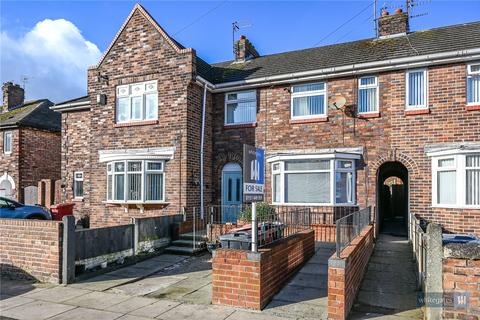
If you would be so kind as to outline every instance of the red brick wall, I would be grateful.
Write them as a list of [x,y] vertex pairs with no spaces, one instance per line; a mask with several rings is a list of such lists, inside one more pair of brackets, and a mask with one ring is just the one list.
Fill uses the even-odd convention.
[[443,314],[443,319],[476,319],[480,313],[480,260],[457,259],[451,258],[443,259],[443,286],[444,294],[448,297],[452,297],[454,292],[458,292],[462,294],[468,292],[469,294],[468,309],[455,308],[447,306],[444,307]]
[[296,270],[314,254],[314,234],[313,230],[308,230],[261,249],[256,254],[246,250],[226,249],[219,249],[215,251],[212,261],[212,303],[259,310],[263,308],[270,300],[283,286],[288,279],[294,274]]
[[0,219],[0,264],[2,276],[22,277],[26,277],[30,276],[42,282],[60,283],[61,277],[61,259],[62,247],[61,243],[62,231],[62,222],[50,221],[7,219]]
[[367,226],[358,237],[354,239],[350,245],[342,251],[340,258],[337,258],[335,253],[329,260],[328,277],[328,319],[346,319],[359,289],[370,257],[374,247],[374,226]]
[[[20,129],[14,129],[12,130],[1,130],[0,133],[0,176],[2,176],[6,173],[14,179],[15,183],[14,197],[18,198],[19,194],[18,190],[19,190],[20,181],[19,170],[19,158],[20,150],[19,146],[20,136]],[[13,149],[11,154],[5,154],[3,148],[4,131],[12,131],[12,147]]]
[[333,224],[313,224],[309,227],[314,230],[315,234],[315,241],[326,242],[335,242],[336,240],[336,226]]

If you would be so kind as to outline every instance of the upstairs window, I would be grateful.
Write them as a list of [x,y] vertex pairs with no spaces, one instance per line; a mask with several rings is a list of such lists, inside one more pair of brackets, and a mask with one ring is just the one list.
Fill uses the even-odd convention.
[[254,90],[252,91],[247,91],[235,92],[227,93],[225,97],[225,125],[246,124],[251,124],[256,122],[257,103],[256,98],[256,91]]
[[158,100],[157,81],[149,81],[147,82],[137,83],[126,85],[117,86],[116,91],[117,91],[116,100],[116,123],[124,123],[136,121],[157,120],[158,118]]
[[84,192],[84,173],[82,172],[74,172],[74,185],[73,190],[74,194],[74,198],[80,199],[83,198]]
[[358,113],[362,114],[367,113],[379,113],[379,100],[378,81],[377,77],[373,76],[368,76],[366,77],[361,77],[359,80],[358,105]]
[[129,161],[116,161],[107,163],[107,201],[117,203],[155,203],[164,202],[164,161],[135,160]]
[[11,131],[5,131],[3,135],[3,150],[5,154],[9,154],[12,153],[12,144],[13,136]]
[[318,83],[313,83],[293,86],[291,89],[291,115],[292,119],[304,119],[320,117],[327,115],[326,101],[327,101],[326,85],[323,81]]
[[428,90],[427,81],[427,72],[426,68],[421,70],[411,70],[406,73],[406,85],[405,83],[406,91],[406,109],[418,109],[427,108],[427,94]]
[[480,105],[480,63],[476,64],[471,64],[467,66],[467,105]]

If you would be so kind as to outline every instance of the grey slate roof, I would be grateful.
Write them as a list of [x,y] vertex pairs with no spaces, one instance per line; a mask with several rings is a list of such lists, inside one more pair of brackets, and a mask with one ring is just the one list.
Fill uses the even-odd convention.
[[289,52],[262,56],[243,63],[232,64],[233,60],[209,65],[201,59],[197,57],[197,71],[199,75],[213,83],[229,82],[319,69],[362,63],[421,55],[476,48],[480,48],[480,21],[420,31],[412,32],[405,36],[382,39],[368,39]]
[[90,97],[87,95],[85,96],[84,96],[76,98],[61,102],[55,104],[56,106],[68,104],[84,102],[88,102],[90,101]]
[[13,127],[27,127],[51,131],[61,131],[61,117],[60,113],[50,110],[50,108],[53,104],[52,102],[46,99],[41,100],[27,101],[22,105],[8,112],[0,114],[0,129],[3,129]]

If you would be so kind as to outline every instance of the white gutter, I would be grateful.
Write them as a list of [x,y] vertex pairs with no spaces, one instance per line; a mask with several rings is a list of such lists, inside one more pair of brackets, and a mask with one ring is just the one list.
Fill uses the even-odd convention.
[[[441,64],[480,59],[480,48],[473,49],[454,51],[442,53],[401,58],[386,60],[328,68],[299,72],[237,81],[222,83],[216,85],[212,85],[212,92],[223,92],[231,90],[241,89],[278,84],[320,79],[335,77],[363,74],[401,69],[422,67],[430,65]],[[197,79],[202,77],[197,76]]]
[[62,111],[70,111],[77,110],[88,109],[92,106],[90,106],[90,101],[84,101],[80,102],[71,103],[55,105],[49,108],[52,110],[61,112]]

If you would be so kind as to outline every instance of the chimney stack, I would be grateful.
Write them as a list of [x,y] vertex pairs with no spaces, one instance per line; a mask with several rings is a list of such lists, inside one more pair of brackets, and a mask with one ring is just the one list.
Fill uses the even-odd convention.
[[408,13],[402,12],[402,9],[397,9],[393,15],[390,15],[388,11],[383,10],[381,16],[378,20],[378,27],[379,37],[389,37],[389,36],[405,34],[409,32],[409,20]]
[[235,42],[235,48],[234,46],[235,56],[235,60],[238,62],[243,62],[250,59],[255,58],[260,56],[259,54],[251,42],[243,35],[241,35],[239,40]]
[[17,84],[10,82],[5,82],[2,87],[3,97],[3,106],[1,112],[2,113],[8,112],[16,107],[24,104],[24,89]]

